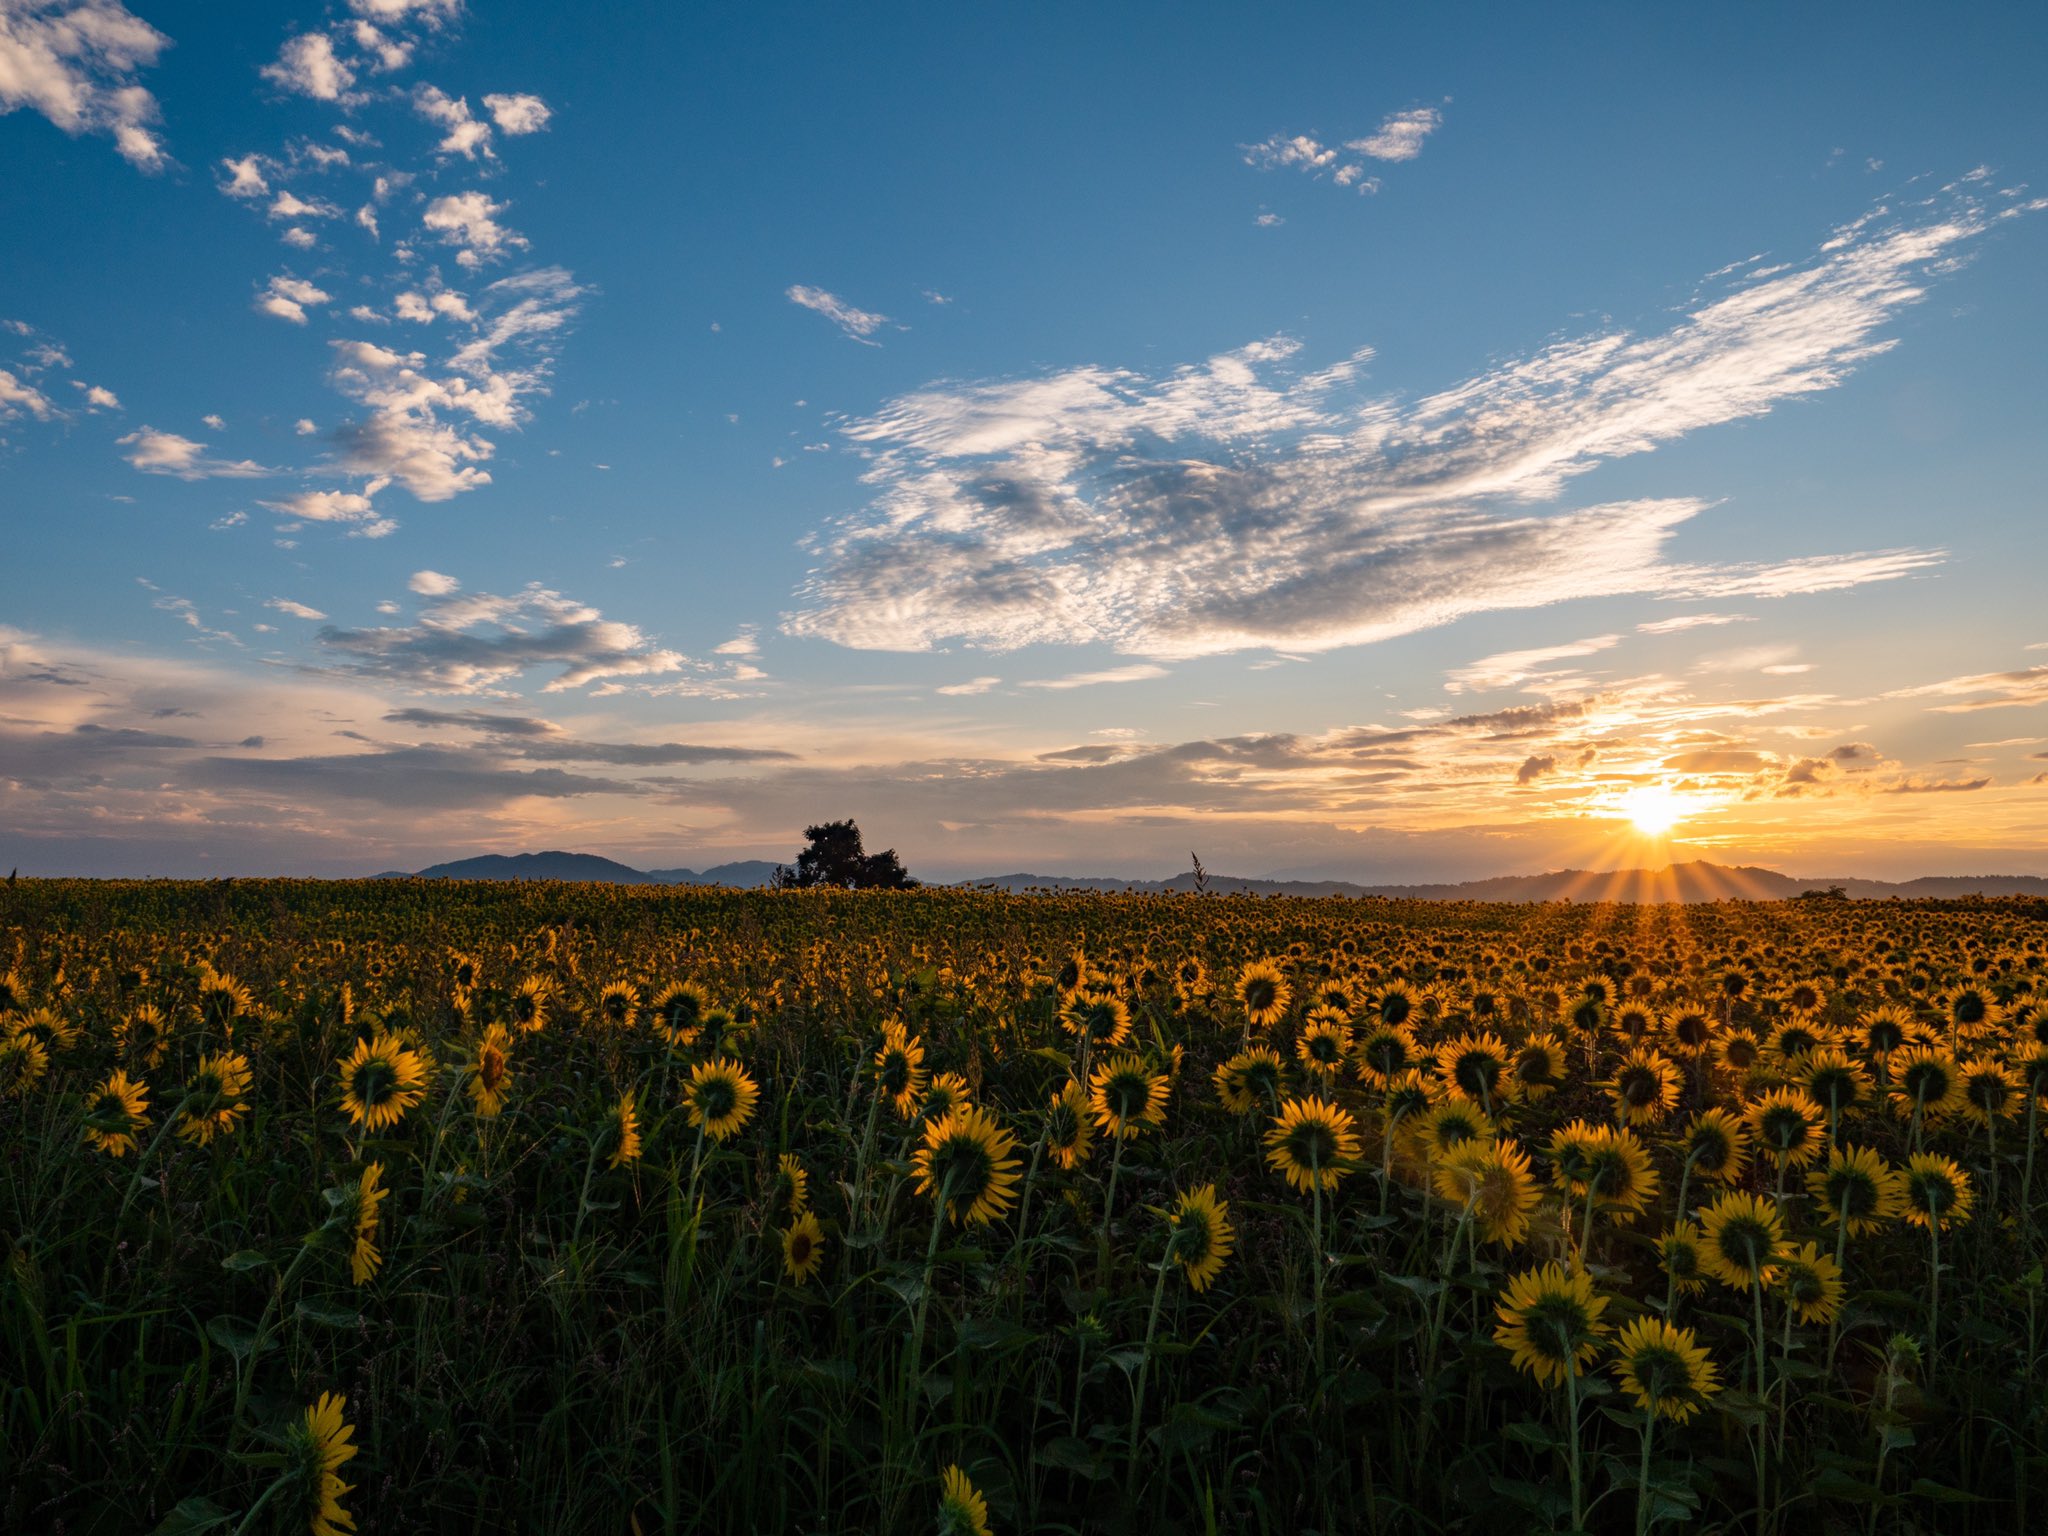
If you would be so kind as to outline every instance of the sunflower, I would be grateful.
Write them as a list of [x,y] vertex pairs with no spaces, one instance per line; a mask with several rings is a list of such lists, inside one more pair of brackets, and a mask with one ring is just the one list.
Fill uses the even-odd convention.
[[1517,1050],[1510,1068],[1508,1080],[1511,1097],[1527,1103],[1537,1103],[1550,1096],[1565,1080],[1566,1068],[1564,1046],[1555,1035],[1545,1032],[1528,1037]]
[[1465,1034],[1445,1042],[1436,1049],[1435,1062],[1439,1074],[1453,1091],[1489,1110],[1502,1097],[1502,1083],[1509,1066],[1507,1045],[1497,1036],[1486,1031],[1477,1035]]
[[1623,1389],[1644,1413],[1683,1423],[1719,1390],[1718,1371],[1691,1329],[1677,1327],[1665,1320],[1644,1316],[1627,1325],[1615,1340],[1616,1357],[1611,1366]]
[[1513,1145],[1490,1139],[1472,1140],[1451,1148],[1436,1162],[1434,1184],[1441,1197],[1464,1212],[1479,1240],[1513,1249],[1525,1239],[1540,1195],[1526,1155]]
[[1707,1271],[1729,1288],[1740,1290],[1768,1283],[1775,1275],[1783,1244],[1782,1224],[1775,1205],[1748,1193],[1730,1191],[1721,1195],[1703,1216],[1702,1258]]
[[612,1147],[607,1166],[614,1169],[638,1162],[641,1155],[642,1144],[634,1092],[628,1090],[620,1098],[608,1116],[604,1130],[605,1141]]
[[1688,1006],[1676,1009],[1666,1017],[1664,1027],[1665,1038],[1675,1049],[1689,1056],[1697,1057],[1707,1052],[1713,1045],[1716,1029],[1713,1017],[1702,1008]]
[[1993,994],[1981,986],[1966,985],[1953,992],[1944,1000],[1948,1018],[1952,1028],[1969,1037],[2000,1022],[2004,1016],[2004,1010]]
[[986,1501],[973,1486],[959,1466],[950,1464],[943,1473],[938,1518],[938,1536],[991,1536]]
[[1815,1243],[1810,1242],[1785,1254],[1778,1273],[1777,1285],[1797,1321],[1802,1324],[1831,1323],[1840,1315],[1843,1293],[1842,1271],[1833,1258],[1821,1253]]
[[1861,1236],[1881,1229],[1888,1221],[1898,1218],[1904,1206],[1903,1176],[1876,1151],[1861,1147],[1831,1149],[1826,1166],[1807,1173],[1807,1187],[1817,1206],[1831,1223],[1845,1225],[1849,1236]]
[[49,1052],[43,1042],[34,1035],[24,1032],[0,1038],[0,1097],[25,1097],[46,1074],[49,1064]]
[[919,1111],[925,1120],[942,1118],[955,1108],[972,1102],[972,1092],[966,1080],[956,1073],[942,1072],[931,1078]]
[[1739,1180],[1747,1166],[1750,1148],[1749,1129],[1743,1121],[1726,1110],[1717,1107],[1701,1111],[1692,1118],[1681,1138],[1681,1144],[1692,1172],[1712,1182],[1731,1184]]
[[355,1519],[341,1507],[340,1499],[353,1489],[341,1479],[338,1468],[357,1455],[359,1447],[349,1443],[354,1429],[342,1418],[346,1399],[331,1392],[320,1396],[288,1431],[289,1462],[296,1474],[299,1504],[298,1522],[313,1536],[344,1536],[355,1529]]
[[1351,1046],[1350,1029],[1339,1015],[1319,1009],[1303,1027],[1296,1041],[1296,1054],[1304,1069],[1327,1082],[1341,1070]]
[[1781,1087],[1750,1104],[1743,1115],[1760,1151],[1782,1169],[1803,1167],[1815,1159],[1826,1144],[1825,1111],[1801,1090]]
[[1084,950],[1078,948],[1070,952],[1052,978],[1053,985],[1063,1003],[1081,990],[1090,981],[1091,973],[1089,962]]
[[1045,1119],[1045,1146],[1062,1170],[1071,1171],[1089,1157],[1090,1126],[1087,1116],[1087,1093],[1079,1083],[1070,1079],[1051,1093]]
[[477,961],[471,956],[461,950],[451,950],[448,958],[450,978],[454,988],[464,992],[473,991],[479,983],[481,971]]
[[201,1020],[208,1029],[222,1031],[231,1037],[236,1022],[249,1014],[254,1008],[253,998],[247,989],[231,976],[208,969],[200,980],[197,997]]
[[1458,1146],[1471,1142],[1491,1140],[1495,1133],[1494,1123],[1474,1101],[1455,1097],[1444,1100],[1424,1112],[1410,1133],[1414,1145],[1427,1157],[1437,1160]]
[[1930,1120],[1961,1108],[1964,1103],[1961,1074],[1955,1058],[1940,1047],[1914,1046],[1906,1049],[1897,1061],[1894,1075],[1896,1099],[1902,1109]]
[[670,984],[655,996],[650,1005],[650,1013],[654,1026],[672,1048],[685,1049],[695,1044],[701,1032],[703,1021],[711,1006],[708,991],[694,980]]
[[1416,1116],[1429,1113],[1443,1097],[1442,1088],[1436,1079],[1413,1068],[1390,1079],[1384,1091],[1383,1111],[1389,1126],[1397,1126]]
[[1419,997],[1415,989],[1403,980],[1396,978],[1383,987],[1373,1005],[1373,1010],[1382,1024],[1396,1028],[1404,1026],[1417,1014]]
[[815,1214],[807,1210],[799,1210],[790,1226],[781,1233],[784,1271],[798,1286],[806,1283],[823,1268],[825,1233]]
[[1288,1098],[1265,1136],[1268,1163],[1283,1174],[1289,1184],[1304,1194],[1318,1188],[1332,1192],[1355,1162],[1361,1149],[1354,1118],[1339,1105],[1315,1099]]
[[1095,1126],[1106,1134],[1126,1139],[1135,1138],[1145,1129],[1163,1124],[1169,1088],[1165,1075],[1151,1072],[1140,1057],[1123,1053],[1095,1069],[1091,1076],[1089,1106]]
[[1640,1047],[1627,1055],[1616,1069],[1612,1083],[1611,1093],[1616,1119],[1629,1126],[1648,1126],[1663,1118],[1676,1104],[1681,1076],[1675,1064],[1652,1047]]
[[509,1058],[510,1038],[501,1025],[489,1025],[477,1046],[475,1061],[468,1084],[468,1091],[481,1118],[494,1118],[502,1112],[509,1079]]
[[778,1155],[776,1182],[777,1200],[786,1206],[792,1216],[801,1215],[808,1207],[808,1174],[799,1159],[789,1152]]
[[1641,1211],[1658,1192],[1660,1179],[1646,1149],[1630,1129],[1602,1126],[1595,1129],[1588,1146],[1582,1192],[1596,1209],[1633,1214]]
[[759,1092],[757,1083],[739,1062],[722,1056],[693,1066],[691,1080],[683,1089],[689,1122],[713,1141],[722,1143],[743,1128],[754,1111]]
[[1554,1262],[1514,1276],[1496,1309],[1500,1321],[1494,1330],[1494,1341],[1511,1352],[1512,1364],[1533,1374],[1540,1383],[1555,1387],[1595,1359],[1608,1328],[1601,1320],[1609,1299],[1594,1293],[1591,1277],[1583,1270],[1568,1271]]
[[1803,1018],[1796,1018],[1777,1029],[1771,1038],[1770,1051],[1781,1065],[1788,1066],[1807,1054],[1835,1045],[1836,1041],[1829,1031],[1815,1023]]
[[1283,1064],[1278,1052],[1264,1045],[1240,1050],[1217,1068],[1212,1079],[1223,1106],[1233,1115],[1244,1116],[1275,1105],[1283,1089]]
[[897,1021],[884,1024],[882,1045],[873,1059],[878,1089],[889,1101],[898,1118],[908,1121],[915,1115],[930,1077],[923,1064],[925,1052],[922,1041]]
[[379,1221],[379,1208],[389,1192],[381,1183],[383,1164],[374,1161],[362,1171],[353,1198],[351,1266],[352,1283],[360,1287],[372,1279],[383,1261],[376,1243]]
[[232,1133],[250,1109],[246,1098],[253,1078],[247,1058],[240,1053],[226,1052],[202,1056],[187,1087],[178,1135],[197,1145],[209,1145],[216,1136]]
[[37,1039],[52,1053],[70,1048],[78,1042],[81,1034],[81,1026],[53,1007],[44,1006],[22,1014],[15,1015],[8,1027],[10,1033],[19,1036],[25,1035]]
[[1183,1008],[1193,1007],[1207,995],[1209,981],[1207,967],[1199,957],[1190,956],[1185,958],[1174,968],[1172,979],[1175,995]]
[[1091,1048],[1119,1048],[1128,1041],[1132,1028],[1129,1008],[1123,1001],[1113,995],[1084,991],[1071,997],[1060,1010],[1060,1023],[1069,1035],[1089,1041]]
[[124,1033],[126,1043],[140,1051],[145,1069],[154,1070],[160,1067],[169,1049],[172,1027],[163,1012],[152,1003],[145,1002],[136,1006],[128,1017]]
[[24,1009],[30,994],[30,989],[15,969],[0,973],[0,1020]]
[[1756,1066],[1763,1053],[1763,1048],[1756,1036],[1741,1028],[1733,1028],[1719,1035],[1714,1044],[1714,1053],[1721,1065],[1738,1074],[1746,1073]]
[[988,1110],[965,1105],[926,1127],[911,1166],[919,1181],[915,1192],[943,1200],[953,1223],[985,1224],[1004,1214],[1014,1198],[1021,1160],[1015,1156],[1015,1139]]
[[426,1066],[421,1056],[395,1037],[380,1032],[368,1040],[359,1038],[353,1053],[337,1062],[342,1078],[340,1105],[352,1121],[372,1134],[397,1124],[407,1112],[422,1102],[426,1093]]
[[546,976],[528,975],[508,997],[507,1010],[514,1025],[523,1033],[533,1033],[542,1030],[545,1026],[552,997],[552,984]]
[[1414,1036],[1405,1025],[1377,1023],[1367,1029],[1356,1045],[1356,1068],[1358,1076],[1370,1087],[1383,1090],[1393,1078],[1416,1067],[1424,1055]]
[[1233,1249],[1235,1232],[1228,1218],[1228,1204],[1217,1200],[1213,1183],[1181,1196],[1169,1217],[1170,1232],[1168,1256],[1184,1269],[1190,1288],[1199,1293],[1207,1288],[1220,1272]]
[[1908,1222],[1926,1229],[1945,1228],[1966,1223],[1972,1215],[1974,1199],[1970,1174],[1951,1159],[1937,1154],[1916,1154],[1910,1158],[1904,1172],[1904,1214]]
[[137,1149],[139,1136],[147,1124],[148,1097],[145,1083],[131,1079],[124,1070],[116,1070],[89,1095],[83,1133],[85,1141],[97,1150],[119,1157]]
[[599,992],[596,1015],[605,1026],[624,1029],[632,1024],[640,1004],[640,995],[636,987],[624,980],[615,980],[605,984]]
[[1919,1037],[1920,1027],[1914,1014],[1895,1004],[1885,1004],[1860,1018],[1855,1032],[1866,1054],[1882,1059],[1905,1047]]
[[1791,1064],[1791,1070],[1810,1099],[1825,1110],[1830,1124],[1837,1122],[1843,1113],[1862,1104],[1869,1095],[1871,1084],[1866,1070],[1840,1048],[1831,1046],[1808,1053]]
[[1284,1016],[1292,995],[1289,983],[1278,965],[1269,959],[1249,962],[1241,971],[1235,984],[1235,994],[1249,1026],[1256,1029],[1268,1028]]
[[1977,1123],[1988,1126],[2015,1114],[2024,1102],[2024,1085],[2018,1073],[1995,1057],[1980,1054],[1963,1063],[1960,1068],[1960,1088],[1966,1114]]
[[1659,1240],[1659,1264],[1678,1293],[1690,1294],[1703,1290],[1705,1283],[1702,1268],[1702,1233],[1700,1227],[1691,1221],[1681,1220],[1662,1234]]

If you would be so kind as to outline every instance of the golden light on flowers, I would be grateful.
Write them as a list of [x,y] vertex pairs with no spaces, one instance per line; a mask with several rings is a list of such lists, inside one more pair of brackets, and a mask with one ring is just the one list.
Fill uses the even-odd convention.
[[253,1080],[248,1058],[236,1052],[220,1052],[201,1057],[188,1084],[178,1130],[179,1137],[198,1145],[208,1145],[218,1136],[230,1134],[249,1112],[247,1097]]
[[1773,1203],[1746,1192],[1728,1192],[1720,1196],[1706,1211],[1702,1220],[1702,1258],[1706,1271],[1731,1289],[1743,1290],[1770,1282],[1783,1248],[1783,1230],[1780,1216]]
[[642,1147],[635,1094],[629,1090],[621,1096],[607,1117],[606,1139],[610,1149],[607,1166],[616,1169],[638,1162]]
[[1060,1011],[1060,1024],[1071,1035],[1089,1042],[1091,1048],[1115,1048],[1127,1043],[1132,1029],[1130,1012],[1126,1004],[1115,996],[1083,990],[1070,998]]
[[1627,1125],[1639,1127],[1651,1125],[1663,1119],[1676,1104],[1680,1083],[1677,1066],[1653,1048],[1640,1047],[1627,1055],[1615,1070],[1611,1094],[1616,1117]]
[[1312,1016],[1299,1033],[1296,1042],[1296,1055],[1304,1070],[1326,1080],[1334,1078],[1342,1068],[1350,1049],[1350,1028],[1337,1015],[1327,1014],[1321,1017]]
[[653,1024],[671,1047],[686,1048],[696,1043],[710,1007],[710,997],[706,990],[693,980],[670,984],[656,995],[648,1008]]
[[1342,1106],[1317,1099],[1292,1098],[1286,1101],[1265,1137],[1268,1163],[1283,1175],[1291,1186],[1303,1193],[1334,1190],[1354,1166],[1362,1148],[1354,1118]]
[[943,1473],[938,1517],[938,1536],[992,1536],[985,1498],[973,1486],[959,1466],[950,1464]]
[[1356,1068],[1359,1078],[1372,1088],[1382,1089],[1396,1075],[1414,1068],[1424,1055],[1406,1025],[1383,1024],[1370,1025],[1356,1044]]
[[1608,1329],[1602,1320],[1609,1298],[1596,1294],[1591,1278],[1584,1270],[1569,1271],[1554,1262],[1513,1276],[1496,1308],[1495,1342],[1510,1351],[1513,1364],[1547,1386],[1562,1386],[1570,1374],[1580,1373],[1596,1358]]
[[1070,1171],[1087,1160],[1091,1133],[1086,1093],[1079,1083],[1070,1079],[1052,1091],[1046,1114],[1044,1134],[1046,1150],[1062,1170]]
[[118,1157],[137,1149],[139,1135],[147,1126],[148,1097],[145,1084],[131,1079],[125,1071],[117,1070],[88,1095],[83,1134],[87,1143],[99,1151]]
[[1682,1149],[1693,1175],[1715,1183],[1731,1184],[1740,1180],[1748,1164],[1750,1137],[1749,1128],[1741,1119],[1726,1110],[1716,1107],[1700,1111],[1689,1121],[1682,1138]]
[[1902,1109],[1926,1120],[1959,1110],[1964,1104],[1961,1074],[1955,1058],[1940,1047],[1912,1046],[1894,1061],[1892,1071],[1896,1099]]
[[797,1213],[790,1226],[781,1233],[782,1258],[785,1274],[798,1285],[804,1285],[819,1272],[824,1262],[825,1238],[822,1226],[815,1215],[806,1209]]
[[1268,1046],[1255,1046],[1237,1052],[1217,1067],[1212,1079],[1219,1098],[1229,1113],[1240,1117],[1261,1111],[1270,1111],[1277,1106],[1284,1087],[1283,1063],[1278,1053]]
[[899,1119],[909,1120],[916,1114],[929,1080],[929,1075],[923,1064],[925,1051],[922,1041],[893,1020],[884,1026],[882,1043],[873,1060],[878,1090],[888,1101]]
[[1247,1022],[1254,1029],[1265,1029],[1276,1023],[1284,1016],[1292,996],[1290,985],[1280,967],[1271,960],[1257,960],[1243,967],[1236,981],[1235,994]]
[[1165,1075],[1151,1071],[1142,1058],[1124,1053],[1097,1067],[1091,1075],[1089,1105],[1094,1125],[1107,1135],[1128,1139],[1164,1122],[1169,1086]]
[[1802,1167],[1816,1159],[1825,1144],[1825,1112],[1801,1090],[1786,1088],[1774,1090],[1748,1106],[1744,1117],[1758,1150],[1779,1167]]
[[1680,1221],[1661,1235],[1658,1245],[1659,1263],[1677,1293],[1692,1294],[1704,1289],[1701,1229],[1692,1221]]
[[684,1092],[688,1123],[714,1142],[723,1142],[741,1130],[753,1113],[759,1096],[759,1086],[740,1063],[724,1056],[696,1064]]
[[1181,1196],[1169,1216],[1168,1258],[1182,1267],[1191,1288],[1198,1293],[1206,1289],[1223,1268],[1233,1249],[1235,1232],[1228,1218],[1228,1203],[1217,1200],[1214,1184]]
[[1015,1139],[988,1110],[965,1105],[926,1127],[911,1166],[917,1179],[916,1192],[943,1201],[953,1223],[985,1224],[1001,1216],[1013,1201],[1021,1160],[1015,1156]]
[[1815,1243],[1809,1242],[1785,1253],[1778,1268],[1775,1286],[1800,1324],[1832,1323],[1840,1313],[1843,1294],[1842,1271],[1833,1258],[1821,1252]]
[[1503,1099],[1502,1083],[1509,1066],[1508,1047],[1498,1036],[1489,1033],[1460,1035],[1438,1046],[1435,1058],[1438,1072],[1453,1091],[1489,1110]]
[[1808,1190],[1817,1212],[1832,1224],[1845,1224],[1850,1237],[1873,1233],[1899,1217],[1903,1210],[1904,1186],[1902,1175],[1877,1152],[1864,1146],[1832,1149],[1824,1167],[1813,1169],[1807,1175]]
[[1532,1174],[1528,1157],[1518,1148],[1500,1141],[1470,1140],[1447,1151],[1436,1164],[1432,1174],[1438,1194],[1470,1222],[1478,1240],[1513,1249],[1527,1237],[1531,1218],[1540,1200],[1540,1190]]
[[22,1031],[0,1039],[0,1097],[25,1097],[42,1079],[49,1068],[49,1051],[40,1038]]
[[488,1027],[477,1045],[474,1065],[469,1077],[468,1092],[480,1117],[492,1119],[502,1112],[510,1075],[509,1068],[510,1037],[501,1025],[493,1024]]
[[288,1457],[300,1500],[297,1520],[313,1536],[346,1536],[355,1529],[355,1521],[339,1502],[353,1487],[343,1481],[338,1470],[358,1454],[358,1447],[350,1443],[354,1428],[344,1420],[345,1399],[336,1393],[322,1394],[292,1426],[288,1436]]
[[545,1027],[552,997],[552,984],[545,976],[529,975],[511,993],[507,1002],[507,1011],[515,1027],[522,1033],[537,1033]]
[[776,1182],[778,1199],[792,1216],[802,1213],[809,1207],[809,1176],[802,1163],[795,1155],[786,1152],[778,1155]]
[[360,1174],[353,1201],[351,1244],[351,1267],[352,1283],[360,1287],[372,1279],[382,1263],[382,1256],[376,1242],[379,1224],[379,1208],[389,1192],[381,1183],[383,1164],[373,1161]]
[[398,1123],[406,1113],[424,1100],[426,1091],[426,1066],[419,1053],[408,1048],[395,1036],[380,1033],[369,1039],[358,1039],[354,1051],[337,1062],[341,1078],[341,1108],[355,1124],[374,1134]]
[[1904,1213],[1906,1220],[1925,1229],[1943,1229],[1968,1222],[1972,1214],[1975,1202],[1972,1181],[1968,1172],[1952,1159],[1938,1154],[1923,1154],[1910,1157],[1903,1173]]
[[1660,1318],[1642,1317],[1627,1325],[1614,1341],[1615,1357],[1610,1366],[1625,1393],[1646,1413],[1682,1424],[1719,1390],[1718,1371],[1692,1329],[1677,1327]]

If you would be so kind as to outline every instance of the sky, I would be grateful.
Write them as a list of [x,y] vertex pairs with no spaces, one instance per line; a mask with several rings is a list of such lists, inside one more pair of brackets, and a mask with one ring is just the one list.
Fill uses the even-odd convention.
[[849,816],[921,876],[1213,872],[1391,883],[1707,858],[1812,876],[2048,873],[2048,433],[2047,11],[2039,7],[1373,7],[610,4],[599,13],[489,0],[332,0],[328,5],[0,0],[0,862],[40,875],[364,874],[477,853],[572,848],[655,868],[793,856],[806,823]]

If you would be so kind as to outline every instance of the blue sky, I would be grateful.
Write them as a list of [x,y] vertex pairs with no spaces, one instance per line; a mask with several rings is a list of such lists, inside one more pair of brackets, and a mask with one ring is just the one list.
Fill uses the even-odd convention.
[[2039,13],[1811,6],[1788,18],[1619,6],[1411,14],[1235,7],[606,7],[601,28],[534,5],[364,0],[313,7],[0,0],[0,500],[14,557],[0,571],[0,858],[51,873],[362,872],[467,852],[567,845],[658,865],[789,854],[805,821],[851,813],[919,871],[1167,872],[1194,846],[1211,868],[1407,880],[1698,856],[1872,875],[2048,869],[2048,634],[2040,604],[2044,271]]

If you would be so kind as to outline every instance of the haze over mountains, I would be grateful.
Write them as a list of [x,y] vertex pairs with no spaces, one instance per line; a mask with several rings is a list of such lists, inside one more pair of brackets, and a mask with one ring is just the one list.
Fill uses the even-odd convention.
[[[1796,878],[1770,869],[1689,861],[1654,869],[1607,871],[1570,870],[1443,884],[1371,885],[1336,880],[1306,881],[1207,875],[1199,884],[1192,870],[1165,880],[1062,876],[1019,872],[953,882],[961,886],[1010,890],[1086,890],[1148,893],[1208,891],[1219,894],[1370,897],[1518,902],[1550,901],[1701,902],[1720,900],[1781,900],[1837,888],[1850,899],[1949,898],[1975,895],[2048,897],[2048,876],[2006,875],[1922,878],[1901,882],[1846,877]],[[488,880],[581,880],[644,885],[715,885],[750,889],[768,884],[777,865],[768,860],[746,860],[718,864],[700,871],[687,868],[641,870],[598,855],[548,851],[515,855],[486,855],[438,864],[417,872],[417,877]],[[408,878],[395,870],[378,878]]]

